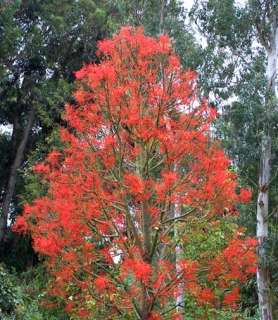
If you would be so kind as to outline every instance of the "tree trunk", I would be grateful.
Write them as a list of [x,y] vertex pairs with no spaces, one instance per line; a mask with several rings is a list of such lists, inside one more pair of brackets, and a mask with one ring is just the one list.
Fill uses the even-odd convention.
[[261,142],[261,160],[259,176],[259,186],[257,204],[257,228],[258,250],[258,256],[259,262],[257,270],[257,284],[260,315],[260,320],[271,320],[273,319],[270,295],[270,275],[267,260],[267,255],[265,247],[268,236],[268,225],[269,203],[269,188],[271,169],[271,148],[272,144],[271,131],[271,115],[273,111],[273,97],[276,97],[276,90],[275,86],[278,46],[278,33],[277,12],[273,16],[271,23],[270,46],[266,48],[267,54],[267,68],[266,70],[267,84],[266,113],[266,121]]
[[[181,282],[177,287],[176,305],[176,309],[177,313],[178,314],[182,317],[184,314],[184,286]],[[182,256],[182,250],[181,246],[177,243],[175,248],[176,270],[176,274],[180,274],[181,271],[180,266],[180,260]],[[179,203],[175,203],[174,206],[174,216],[175,218],[179,218],[181,214],[181,206]],[[175,237],[178,242],[179,237],[178,229],[176,225],[175,228]]]
[[161,2],[160,15],[159,27],[158,34],[160,35],[164,33],[164,22],[165,14],[166,0],[162,0]]
[[0,242],[2,242],[5,238],[7,231],[9,212],[10,206],[14,193],[16,182],[17,171],[21,165],[26,147],[28,140],[32,127],[34,121],[35,111],[33,107],[29,112],[28,117],[27,125],[24,129],[22,139],[16,151],[15,157],[11,167],[7,185],[3,199],[1,210],[0,223]]
[[261,165],[259,181],[259,189],[257,205],[257,230],[258,248],[258,252],[259,264],[257,270],[257,278],[258,296],[260,312],[260,316],[261,320],[273,320],[272,311],[270,297],[270,287],[269,270],[267,264],[267,255],[265,249],[265,243],[267,239],[268,235],[268,200],[269,202],[268,188],[270,177],[270,169],[271,147],[271,137],[267,135],[263,136],[262,143],[262,150]]

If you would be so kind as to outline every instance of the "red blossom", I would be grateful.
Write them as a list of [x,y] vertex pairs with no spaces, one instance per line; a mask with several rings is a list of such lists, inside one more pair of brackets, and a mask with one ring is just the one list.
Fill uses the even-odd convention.
[[229,292],[224,295],[224,304],[229,306],[234,307],[236,303],[239,298],[239,288],[237,287],[235,288],[234,288]]
[[239,198],[242,203],[247,203],[251,200],[252,194],[250,190],[248,189],[243,189],[243,187],[240,191]]
[[24,217],[22,216],[18,216],[16,220],[16,222],[12,227],[12,229],[14,232],[18,232],[23,233],[27,231],[28,229],[28,225]]
[[109,280],[104,276],[98,276],[95,280],[95,285],[97,290],[102,291],[108,288],[109,284]]
[[202,303],[212,303],[215,298],[215,296],[213,292],[210,288],[206,288],[202,289],[199,295],[199,301]]
[[130,192],[135,194],[140,193],[142,193],[144,189],[144,186],[142,180],[137,176],[133,174],[126,173],[124,176],[124,182]]

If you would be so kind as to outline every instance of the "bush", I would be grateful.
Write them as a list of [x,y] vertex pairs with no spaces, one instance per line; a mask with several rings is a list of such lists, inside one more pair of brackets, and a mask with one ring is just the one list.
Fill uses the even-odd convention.
[[20,291],[19,287],[16,284],[16,278],[11,274],[7,271],[3,265],[0,265],[0,311],[1,319],[5,316],[11,316],[11,319],[13,319],[13,315],[15,315],[17,309],[22,302]]
[[45,270],[39,264],[38,267],[29,269],[27,273],[22,273],[20,276],[10,272],[4,267],[6,266],[0,264],[0,319],[3,320],[69,320],[66,314],[59,308],[50,310],[42,308],[40,305],[40,298],[41,298],[44,286],[47,282],[47,278]]

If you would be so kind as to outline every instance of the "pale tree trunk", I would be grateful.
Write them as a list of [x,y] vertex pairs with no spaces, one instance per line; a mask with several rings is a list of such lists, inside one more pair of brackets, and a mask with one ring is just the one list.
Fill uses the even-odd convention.
[[[176,225],[174,229],[175,241],[176,239],[177,243],[175,247],[175,253],[176,273],[178,277],[181,272],[180,261],[182,258],[182,253],[183,255],[182,249],[179,243],[179,237],[178,222],[179,218],[181,215],[181,205],[178,201],[174,204],[173,211],[173,215],[176,222]],[[176,298],[176,311],[178,315],[182,318],[184,314],[184,310],[185,306],[184,301],[184,287],[183,283],[179,283],[177,287]],[[178,167],[177,163],[174,167],[174,171],[176,172],[178,171]]]
[[267,257],[265,249],[265,243],[268,237],[268,204],[269,198],[268,191],[270,176],[270,169],[271,147],[271,137],[268,135],[264,135],[262,141],[262,148],[261,165],[259,181],[259,189],[257,205],[257,228],[258,250],[258,254],[259,262],[257,270],[257,280],[258,296],[260,312],[260,316],[261,320],[273,320],[272,311],[270,297],[270,285],[269,270],[267,264]]
[[[146,204],[144,200],[142,207],[143,219],[143,235],[144,241],[143,239],[144,253],[144,261],[151,264],[152,263],[151,258],[151,221],[150,216],[146,209]],[[148,320],[150,311],[151,311],[150,304],[149,300],[150,296],[147,290],[144,285],[142,285],[143,295],[141,318],[143,320]]]
[[269,189],[271,170],[271,149],[272,145],[271,130],[271,113],[274,111],[272,107],[273,99],[276,95],[275,85],[278,48],[278,27],[277,14],[274,13],[271,23],[270,46],[266,48],[267,54],[267,67],[266,71],[267,83],[266,114],[266,122],[264,127],[264,131],[262,135],[261,146],[261,160],[259,176],[259,186],[257,204],[257,228],[258,250],[258,254],[259,262],[257,270],[257,284],[260,315],[260,320],[273,320],[270,291],[270,277],[268,265],[268,259],[265,247],[268,236],[269,195]]
[[[176,306],[176,311],[179,316],[183,317],[185,305],[184,304],[184,287],[183,283],[179,283],[177,287]],[[176,225],[174,230],[175,234],[175,239],[178,241],[175,248],[176,269],[176,273],[179,275],[181,272],[180,261],[182,257],[183,252],[181,247],[179,243],[179,237],[178,226]],[[181,206],[179,203],[175,203],[174,206],[174,219],[175,217],[177,222],[179,220],[178,219],[181,215]]]
[[159,35],[163,34],[164,32],[164,25],[165,11],[166,1],[168,0],[161,0],[160,16],[159,27]]
[[4,240],[7,230],[9,213],[10,206],[14,193],[16,182],[17,171],[20,167],[23,159],[24,154],[32,127],[34,121],[35,111],[33,107],[29,112],[26,126],[23,132],[22,138],[16,151],[14,160],[11,167],[7,185],[4,195],[2,204],[1,208],[0,223],[0,243]]

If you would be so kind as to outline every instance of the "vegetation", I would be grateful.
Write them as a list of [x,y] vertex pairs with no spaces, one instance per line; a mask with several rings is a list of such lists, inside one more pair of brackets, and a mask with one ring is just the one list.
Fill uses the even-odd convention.
[[[92,319],[248,319],[272,320],[278,317],[277,191],[277,141],[276,72],[278,40],[278,9],[276,1],[195,0],[189,9],[187,1],[171,0],[61,0],[0,0],[0,284],[0,319],[79,319],[83,316]],[[156,282],[170,289],[162,293],[156,287]],[[258,239],[257,262],[254,253],[255,239]]]

